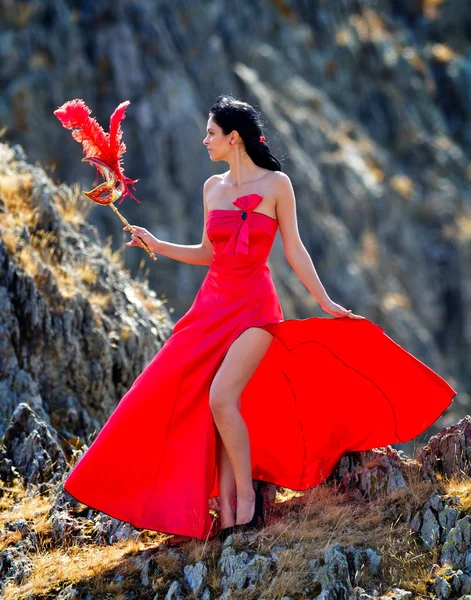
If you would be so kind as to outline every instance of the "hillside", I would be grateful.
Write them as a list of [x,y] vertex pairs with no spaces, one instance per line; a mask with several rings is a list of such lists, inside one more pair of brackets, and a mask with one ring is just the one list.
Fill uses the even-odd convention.
[[[181,598],[287,600],[338,598],[363,600],[384,595],[398,600],[420,597],[457,598],[471,592],[471,570],[469,562],[471,503],[471,417],[467,416],[439,432],[409,456],[390,447],[346,454],[326,482],[302,494],[268,484],[262,489],[267,503],[265,528],[258,533],[229,537],[224,545],[138,529],[77,502],[61,487],[65,476],[87,448],[116,403],[171,332],[172,323],[164,302],[145,280],[133,279],[123,267],[121,252],[112,252],[85,218],[89,207],[83,203],[80,188],[55,184],[41,167],[28,164],[20,147],[0,144],[0,400],[2,445],[0,449],[0,594],[11,600],[132,598],[177,600]],[[217,515],[218,503],[212,500],[213,516]]]

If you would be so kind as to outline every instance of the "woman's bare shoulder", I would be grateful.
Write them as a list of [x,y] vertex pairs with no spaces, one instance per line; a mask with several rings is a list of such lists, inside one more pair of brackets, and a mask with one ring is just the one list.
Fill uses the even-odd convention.
[[287,174],[282,171],[275,171],[270,179],[271,179],[271,189],[274,197],[278,198],[283,196],[287,190],[292,188],[291,180]]
[[223,174],[216,174],[211,176],[205,181],[204,186],[205,191],[207,191],[219,183],[221,183],[224,179],[224,175],[225,177],[226,173],[221,173]]
[[273,179],[277,182],[281,181],[285,181],[285,182],[290,180],[289,176],[284,172],[282,171],[274,171]]

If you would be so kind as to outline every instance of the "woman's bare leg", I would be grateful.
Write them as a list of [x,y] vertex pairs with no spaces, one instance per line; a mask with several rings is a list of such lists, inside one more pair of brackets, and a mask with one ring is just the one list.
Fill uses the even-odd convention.
[[219,433],[217,431],[217,462],[220,512],[221,522],[221,527],[228,527],[235,524],[236,516],[236,484],[232,467],[227,453]]
[[255,492],[252,483],[252,474],[249,436],[245,422],[240,413],[240,397],[243,390],[264,356],[270,345],[273,338],[272,334],[258,327],[250,327],[241,334],[231,345],[212,382],[209,401],[215,423],[227,453],[233,472],[236,484],[237,507],[236,512],[236,524],[246,523],[251,520],[254,512]]

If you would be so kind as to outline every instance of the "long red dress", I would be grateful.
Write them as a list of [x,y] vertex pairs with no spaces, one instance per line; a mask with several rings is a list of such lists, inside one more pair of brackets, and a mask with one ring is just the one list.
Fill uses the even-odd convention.
[[253,479],[269,482],[294,490],[307,490],[325,481],[345,452],[365,450],[411,440],[430,426],[451,403],[456,391],[442,378],[386,335],[381,327],[366,319],[319,317],[283,320],[282,309],[266,262],[278,229],[277,220],[255,210],[263,196],[251,194],[237,198],[233,204],[239,209],[216,209],[208,213],[207,233],[214,246],[213,261],[189,311],[176,323],[172,334],[128,390],[91,445],[66,478],[64,488],[80,502],[137,527],[204,539],[214,536],[215,528],[208,506],[209,499],[219,495],[216,465],[216,428],[209,405],[209,386],[231,343],[248,327],[261,327],[274,336],[269,349],[241,395],[241,412],[249,431]]

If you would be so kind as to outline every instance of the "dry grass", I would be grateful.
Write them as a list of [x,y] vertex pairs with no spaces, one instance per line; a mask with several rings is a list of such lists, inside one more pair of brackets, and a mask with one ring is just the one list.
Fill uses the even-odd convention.
[[58,262],[57,251],[57,238],[55,233],[51,231],[47,231],[40,229],[31,234],[31,245],[39,254],[44,263],[52,264]]
[[163,322],[167,320],[167,318],[161,309],[164,304],[165,304],[169,301],[164,298],[157,298],[155,292],[149,288],[147,283],[138,282],[134,282],[133,289],[136,297],[148,312],[152,314],[154,318],[156,318]]
[[93,202],[84,195],[79,184],[73,184],[70,188],[62,187],[58,187],[54,196],[55,203],[63,219],[67,222],[76,225],[86,220],[93,206]]
[[[0,225],[2,238],[9,252],[14,255],[17,266],[32,277],[38,289],[44,293],[48,286],[42,285],[52,277],[63,299],[71,298],[80,292],[87,296],[95,309],[105,308],[111,300],[111,294],[94,293],[93,287],[96,283],[99,275],[98,269],[90,262],[82,258],[75,262],[61,260],[61,250],[54,232],[37,229],[37,211],[31,208],[30,200],[32,181],[31,176],[13,175],[0,175],[0,194],[5,204],[6,212],[0,214]],[[82,193],[79,185],[75,185],[70,189],[63,185],[55,188],[54,197],[56,205],[63,219],[74,226],[83,221],[89,213],[92,203]],[[149,289],[148,280],[150,269],[148,262],[143,257],[132,288],[135,300],[156,317],[160,315],[162,320],[167,318],[161,309],[166,300],[156,298],[156,293]],[[112,237],[108,236],[103,251],[109,262],[122,270],[125,276],[130,277],[130,271],[124,268],[124,259],[123,246],[115,251],[111,249]],[[95,318],[97,326],[101,324],[101,310],[97,311]],[[134,311],[132,302],[129,306],[130,313]],[[24,235],[25,226],[29,232],[28,237]]]
[[447,496],[457,496],[461,504],[461,510],[465,513],[471,512],[471,486],[470,482],[468,478],[463,479],[458,477],[453,476],[448,479],[445,484],[445,492]]
[[392,292],[388,292],[382,296],[381,301],[381,305],[386,313],[388,313],[398,308],[405,308],[410,309],[412,306],[409,298],[403,294]]
[[129,271],[125,269],[124,262],[124,257],[123,248],[121,247],[114,251],[111,248],[112,240],[112,236],[108,236],[104,245],[102,249],[105,255],[111,263],[116,264],[119,268],[123,270],[128,277],[130,275]]
[[458,234],[458,239],[463,242],[468,242],[471,238],[471,210],[469,214],[463,214],[457,218]]
[[[131,560],[140,550],[141,546],[140,542],[131,541],[117,543],[111,546],[96,546],[60,548],[37,554],[34,561],[33,570],[27,581],[23,585],[7,584],[4,590],[4,600],[21,600],[31,595],[38,596],[55,595],[66,586],[72,584],[86,584],[88,591],[95,597],[102,597],[106,594],[112,594],[115,599],[121,594],[125,597],[126,590],[130,590],[137,584],[133,576],[140,573],[140,566]],[[112,575],[121,574],[124,578],[120,581],[112,581]]]
[[84,284],[91,286],[95,284],[98,277],[98,270],[88,263],[84,261],[76,263],[74,268],[77,276]]
[[379,166],[375,160],[370,157],[365,157],[365,165],[373,177],[376,183],[381,183],[386,179],[386,174],[383,169]]
[[9,230],[4,230],[6,231],[2,231],[2,237],[5,244],[9,252],[13,255],[17,252],[18,248],[19,238],[13,231]]
[[411,178],[407,176],[403,175],[394,175],[389,182],[392,189],[393,189],[402,196],[407,199],[413,198],[414,190],[414,184]]
[[0,193],[8,212],[13,215],[18,215],[27,216],[31,214],[31,207],[29,202],[32,186],[32,178],[30,174],[0,174]]
[[368,229],[365,229],[361,237],[360,246],[356,254],[356,261],[365,268],[378,269],[381,263],[381,245],[376,234],[372,231]]
[[[249,546],[256,552],[267,555],[274,546],[280,545],[286,548],[280,555],[281,576],[271,577],[269,582],[256,588],[257,595],[277,599],[293,594],[293,590],[309,589],[308,595],[317,595],[321,590],[312,583],[308,570],[309,559],[322,557],[325,550],[337,541],[345,547],[352,545],[374,548],[382,557],[380,580],[386,585],[399,585],[418,594],[424,594],[429,577],[429,568],[437,559],[436,550],[424,551],[416,535],[406,523],[405,515],[413,514],[428,498],[435,487],[431,483],[421,481],[417,478],[408,492],[400,491],[394,494],[380,496],[370,501],[358,501],[330,486],[322,484],[304,493],[278,488],[275,501],[267,516],[266,527],[249,540],[243,536],[235,536],[234,545],[240,552]],[[193,540],[182,544],[190,562],[204,559],[209,569],[208,584],[213,590],[219,591],[220,574],[217,565],[220,548],[216,542],[206,543]],[[358,585],[367,586],[375,582],[366,568],[358,575]],[[303,548],[302,553],[295,546],[302,542]]]
[[[86,584],[89,592],[98,597],[109,593],[115,598],[136,586],[136,575],[140,575],[140,566],[132,559],[147,546],[137,539],[105,546],[92,543],[80,547],[72,545],[73,539],[64,539],[60,546],[52,538],[51,524],[48,520],[50,501],[45,495],[37,495],[27,496],[24,488],[19,481],[14,483],[1,498],[0,529],[0,551],[12,546],[21,539],[21,533],[5,531],[5,522],[25,518],[36,535],[38,542],[36,551],[28,554],[33,563],[33,571],[26,581],[20,584],[9,583],[5,588],[3,597],[7,600],[20,600],[30,595],[39,596],[55,597],[62,588],[70,584]],[[169,536],[155,532],[143,533],[142,537],[149,545],[158,546]],[[171,564],[173,557],[164,555],[158,559],[163,571],[170,576],[172,572]],[[121,574],[125,578],[121,581],[112,581],[115,574]]]
[[440,62],[445,63],[451,62],[455,58],[458,56],[456,52],[448,46],[444,44],[439,43],[435,43],[432,47],[432,54],[435,59]]
[[369,41],[377,43],[386,40],[391,40],[392,36],[385,26],[378,12],[368,8],[364,8],[361,13],[354,13],[350,15],[349,20],[351,26],[355,29],[359,39],[363,42],[367,42]]
[[402,48],[402,54],[403,58],[407,61],[413,69],[419,73],[424,74],[428,71],[427,64],[423,59],[420,54],[416,49],[411,46],[407,46]]
[[[418,479],[411,482],[409,490],[380,496],[370,501],[357,500],[333,486],[322,484],[303,493],[278,487],[275,501],[269,508],[265,529],[253,535],[234,536],[234,547],[239,551],[250,549],[264,555],[277,545],[286,547],[279,555],[279,569],[264,582],[259,582],[252,591],[245,589],[233,597],[266,597],[277,600],[305,587],[313,597],[321,591],[309,575],[309,560],[321,557],[327,548],[338,542],[344,546],[371,547],[382,556],[379,579],[384,588],[393,584],[411,591],[416,595],[425,595],[431,580],[431,566],[438,561],[438,550],[423,550],[416,534],[411,531],[404,516],[412,514],[424,503],[436,486]],[[30,555],[34,565],[32,574],[24,584],[9,584],[4,591],[6,600],[26,598],[28,594],[52,596],[71,583],[84,585],[93,596],[111,594],[117,598],[122,597],[140,581],[140,561],[132,560],[145,550],[150,550],[157,569],[150,579],[152,593],[164,594],[174,579],[182,581],[184,565],[204,560],[208,570],[207,585],[213,593],[220,593],[220,569],[218,565],[222,546],[215,540],[204,541],[177,537],[148,530],[141,531],[138,539],[106,546],[92,544],[76,547],[70,538],[59,544],[52,539],[51,527],[47,520],[49,501],[44,497],[26,497],[21,485],[15,485],[2,499],[0,523],[0,550],[12,545],[20,539],[18,532],[5,532],[4,522],[21,518],[27,519],[38,536],[38,550]],[[469,481],[450,480],[441,492],[459,496],[465,511],[471,506],[471,485]],[[376,582],[365,567],[356,576],[356,584],[365,587]],[[168,544],[179,547],[183,554],[177,556],[166,551]],[[116,574],[123,575],[121,582],[113,579]],[[295,545],[302,542],[302,552]]]

